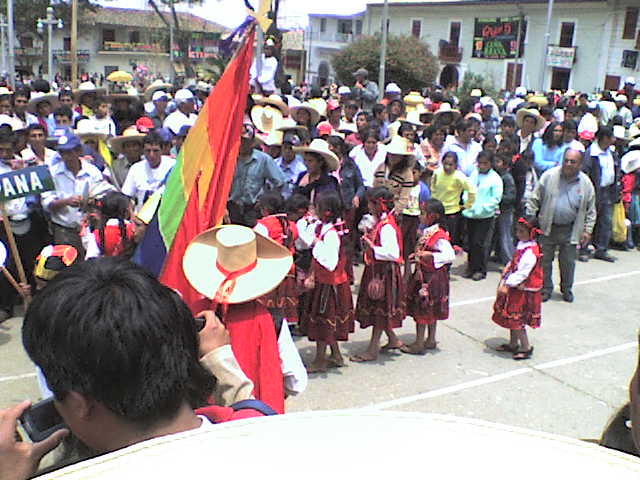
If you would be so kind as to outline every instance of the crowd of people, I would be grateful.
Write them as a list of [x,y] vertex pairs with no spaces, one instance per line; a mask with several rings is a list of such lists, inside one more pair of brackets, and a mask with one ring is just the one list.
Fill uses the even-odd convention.
[[[236,400],[254,396],[283,413],[285,396],[303,392],[309,375],[346,365],[340,346],[359,327],[372,329],[367,348],[350,356],[351,362],[370,362],[388,350],[420,355],[437,348],[437,323],[449,318],[449,281],[456,256],[468,255],[461,276],[472,281],[485,281],[490,262],[503,269],[491,319],[510,332],[510,341],[496,347],[516,360],[530,359],[534,351],[525,329],[541,326],[541,304],[553,298],[553,261],[558,254],[562,300],[572,303],[575,261],[616,261],[609,248],[640,249],[640,92],[629,77],[619,91],[593,95],[571,91],[537,94],[522,87],[495,99],[474,88],[462,102],[436,85],[422,92],[403,92],[397,84],[389,82],[379,104],[377,88],[363,67],[354,72],[354,82],[324,96],[313,90],[303,99],[252,78],[253,94],[248,98],[238,156],[223,226],[197,236],[185,255],[184,274],[196,290],[214,302],[205,314],[209,326],[221,318],[228,329],[233,353],[219,361],[236,372],[242,395],[230,395]],[[62,398],[67,391],[80,391],[84,396],[65,399],[65,416],[81,416],[92,394],[116,415],[153,423],[179,411],[175,427],[196,424],[192,409],[202,404],[204,390],[212,391],[208,372],[193,371],[206,382],[197,388],[181,384],[182,391],[154,417],[110,396],[107,383],[70,382],[63,377],[71,371],[83,380],[82,365],[55,366],[51,361],[72,345],[46,346],[35,333],[34,327],[51,329],[50,338],[57,338],[56,322],[79,315],[81,307],[105,316],[90,299],[107,291],[109,278],[129,285],[119,316],[139,311],[134,295],[158,297],[153,311],[139,314],[153,323],[169,311],[187,320],[182,302],[150,285],[151,279],[136,267],[106,257],[132,258],[149,222],[149,200],[163,189],[176,157],[211,88],[202,81],[186,89],[160,81],[152,82],[142,94],[110,93],[86,81],[77,89],[51,92],[48,82],[40,80],[12,89],[0,87],[0,174],[39,164],[49,167],[55,188],[43,194],[7,201],[5,207],[28,278],[18,288],[0,276],[0,322],[10,317],[22,297],[36,296],[25,317],[25,347],[36,364],[43,394]],[[315,359],[304,368],[289,332],[316,343]],[[189,363],[211,352],[185,342],[186,364],[165,366],[170,372],[196,368]],[[105,340],[97,337],[71,356],[107,355]],[[416,324],[416,340],[405,345],[395,333],[409,315]],[[64,290],[88,288],[86,301],[72,311]],[[82,439],[102,452],[122,445],[88,437]],[[152,349],[166,341],[161,327],[146,361],[162,356]],[[86,261],[91,267],[78,267],[80,282],[66,268]],[[17,276],[16,258],[10,257],[6,267]],[[7,244],[7,230],[0,228],[0,239]],[[151,399],[140,408],[157,409]],[[365,266],[359,279],[354,266]]]

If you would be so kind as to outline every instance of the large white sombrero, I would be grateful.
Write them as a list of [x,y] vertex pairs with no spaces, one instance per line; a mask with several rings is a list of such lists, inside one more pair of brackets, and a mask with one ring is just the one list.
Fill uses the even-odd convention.
[[256,105],[269,105],[274,107],[281,111],[283,116],[285,117],[289,115],[289,108],[287,104],[279,95],[273,94],[267,97],[255,93],[252,97]]
[[243,303],[262,296],[277,287],[287,275],[293,263],[293,258],[288,249],[246,227],[238,225],[222,225],[206,231],[197,236],[188,246],[183,259],[183,269],[186,277],[190,283],[199,293],[220,303],[231,304]]
[[78,89],[74,90],[73,91],[74,98],[76,102],[79,102],[82,95],[90,93],[94,93],[97,95],[103,95],[107,92],[105,88],[98,88],[93,82],[87,81],[88,82],[83,82],[79,85]]
[[270,133],[281,127],[283,123],[283,116],[280,110],[269,105],[255,105],[251,111],[251,119],[256,128],[262,132],[266,133]]
[[42,102],[49,102],[53,111],[60,105],[59,100],[57,94],[48,94],[40,92],[34,92],[31,97],[27,105],[27,111],[35,114],[37,109],[37,105]]
[[137,141],[142,143],[147,134],[141,133],[135,126],[131,126],[123,131],[122,135],[109,139],[109,146],[113,152],[118,154],[122,153],[123,149],[124,143],[131,141]]
[[173,88],[172,84],[164,82],[161,80],[156,80],[148,86],[145,90],[144,95],[148,102],[151,98],[154,92],[160,90],[168,92]]
[[545,124],[545,120],[540,114],[538,110],[534,109],[519,109],[516,114],[516,123],[519,128],[521,128],[525,117],[530,116],[534,117],[536,120],[536,125],[534,130],[539,130],[543,128]]
[[296,106],[290,108],[290,113],[291,117],[297,120],[297,115],[300,110],[305,110],[310,114],[311,124],[316,125],[319,121],[320,117],[320,113],[309,103],[305,102],[300,105]]
[[319,154],[324,158],[327,163],[328,169],[330,171],[334,171],[338,169],[339,165],[339,160],[337,156],[329,149],[329,144],[325,140],[319,139],[315,139],[307,146],[299,147],[295,147],[292,149],[296,152],[303,153],[307,152]]

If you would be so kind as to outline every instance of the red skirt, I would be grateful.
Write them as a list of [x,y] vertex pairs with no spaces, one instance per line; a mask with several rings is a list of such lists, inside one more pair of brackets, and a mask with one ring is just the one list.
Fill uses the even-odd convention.
[[272,291],[255,300],[268,309],[277,309],[281,310],[283,317],[287,319],[288,323],[297,323],[298,319],[298,300],[300,294],[298,290],[296,278],[294,274],[288,274],[282,282]]
[[284,386],[278,344],[272,317],[266,309],[255,300],[244,304],[230,305],[224,319],[225,324],[231,338],[231,345],[235,356],[242,370],[254,382],[254,394],[256,398],[268,404],[279,413],[284,413]]
[[[397,262],[377,261],[372,264],[365,266],[358,295],[355,315],[361,327],[366,328],[373,326],[381,329],[400,328],[405,315],[404,300],[404,287],[400,267]],[[373,300],[368,295],[368,285],[375,276],[383,278],[384,288],[384,294],[381,300]]]
[[541,324],[541,291],[534,292],[522,290],[515,288],[509,288],[507,295],[498,294],[494,306],[494,311],[492,319],[495,323],[507,329],[514,330],[522,330],[527,326],[531,328],[539,328]]
[[[437,320],[446,320],[449,316],[449,277],[447,267],[443,267],[433,272],[428,272],[423,268],[417,265],[416,270],[411,276],[407,288],[407,314],[413,317],[417,324],[430,325],[436,323]],[[422,268],[421,273],[418,269]]]
[[348,340],[348,335],[354,332],[354,315],[352,294],[349,281],[338,285],[316,284],[314,290],[310,292],[310,308],[308,328],[308,334],[309,340],[330,343]]

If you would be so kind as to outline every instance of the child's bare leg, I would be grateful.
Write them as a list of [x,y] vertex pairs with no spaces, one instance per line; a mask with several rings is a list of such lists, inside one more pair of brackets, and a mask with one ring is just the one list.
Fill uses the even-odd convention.
[[373,329],[371,339],[368,347],[366,351],[360,354],[357,354],[350,357],[350,360],[356,362],[364,362],[376,360],[380,349],[380,340],[384,329],[374,326]]
[[437,344],[436,339],[437,322],[432,323],[434,324],[429,324],[428,327],[428,336],[426,342],[424,346],[427,349],[435,349]]
[[426,325],[416,323],[416,338],[414,342],[410,344],[406,345],[402,345],[400,348],[402,352],[412,354],[420,354],[424,353],[425,345],[425,339]]
[[317,341],[316,344],[316,356],[313,363],[307,368],[308,373],[313,373],[326,371],[328,364],[326,356],[326,350],[327,342]]
[[345,365],[344,359],[341,353],[339,345],[337,341],[330,344],[331,354],[328,360],[330,365],[330,366],[341,367]]
[[531,347],[529,341],[527,333],[524,327],[523,329],[515,331],[520,345],[520,350],[523,351],[529,351]]
[[519,344],[519,337],[517,332],[519,331],[515,330],[510,330],[510,344],[509,342],[510,348],[511,346],[514,351],[517,351]]
[[402,343],[392,328],[387,328],[386,327],[385,332],[388,338],[388,342],[386,348],[388,349],[399,348],[403,345]]

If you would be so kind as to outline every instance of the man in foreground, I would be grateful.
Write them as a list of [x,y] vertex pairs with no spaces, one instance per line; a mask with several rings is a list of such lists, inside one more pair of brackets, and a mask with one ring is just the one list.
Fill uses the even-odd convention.
[[[155,458],[154,476],[162,478],[163,463],[179,465],[183,460],[210,470],[207,456],[213,447],[206,442],[206,434],[214,427],[210,421],[194,413],[194,409],[205,404],[214,391],[216,379],[208,369],[212,370],[224,388],[216,390],[226,402],[249,398],[254,385],[240,372],[234,381],[233,375],[228,356],[231,352],[226,332],[211,312],[205,312],[206,324],[198,339],[195,323],[190,311],[173,291],[162,285],[145,271],[129,262],[110,257],[90,260],[58,275],[35,298],[25,316],[23,328],[23,343],[31,359],[40,367],[55,398],[55,406],[72,433],[91,449],[99,453],[102,473],[111,470],[120,478],[132,478],[148,458],[142,458],[160,444],[174,452],[174,443],[186,437],[198,436],[197,448],[181,449],[178,458],[165,452],[161,460]],[[30,405],[24,402],[0,413],[0,480],[22,480],[34,474],[43,455],[57,446],[69,431],[61,430],[40,443],[16,442],[14,436],[16,420]],[[69,468],[82,470],[86,465],[81,463]]]

